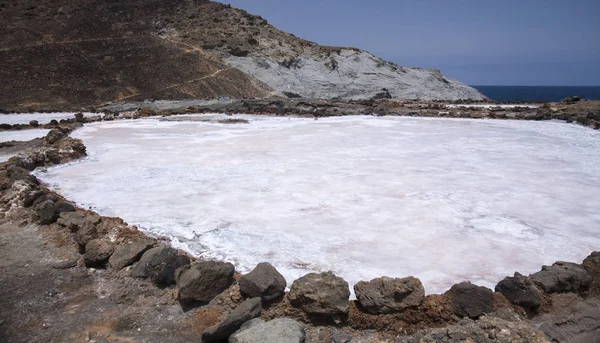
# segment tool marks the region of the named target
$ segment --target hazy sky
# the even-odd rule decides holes
[[[445,75],[473,85],[600,85],[600,0],[414,0],[410,1],[394,0],[225,0],[221,1],[260,15],[276,27],[320,44],[330,45],[353,46],[367,50],[378,56],[405,66],[415,66],[441,69]]]

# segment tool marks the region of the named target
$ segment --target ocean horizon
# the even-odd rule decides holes
[[[496,101],[521,101],[544,102],[549,101],[556,102],[570,96],[578,96],[582,99],[589,100],[600,100],[600,86],[500,86],[478,85],[471,85],[489,98]]]

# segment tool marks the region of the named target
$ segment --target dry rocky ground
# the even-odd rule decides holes
[[[64,122],[26,152],[0,165],[0,204],[2,212],[0,223],[0,342],[189,342],[193,341],[268,342],[600,342],[600,253],[593,253],[581,264],[559,262],[529,276],[516,274],[501,281],[494,291],[465,282],[456,285],[444,294],[425,295],[420,280],[413,278],[380,278],[355,285],[356,301],[349,301],[348,283],[331,273],[309,274],[295,281],[288,292],[284,292],[285,282],[279,273],[268,264],[261,264],[251,273],[239,275],[231,264],[213,261],[198,261],[175,249],[159,238],[150,238],[118,218],[103,217],[75,206],[49,190],[27,171],[38,167],[63,163],[85,156],[85,145],[67,135],[84,121],[80,115],[75,123]],[[152,114],[150,110],[140,110],[134,116],[141,117]]]

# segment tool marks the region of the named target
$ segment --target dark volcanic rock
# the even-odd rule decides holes
[[[260,298],[256,297],[243,302],[227,316],[227,318],[221,322],[205,330],[202,335],[202,342],[209,342],[220,341],[226,339],[237,330],[246,322],[261,315],[262,310]]]
[[[147,239],[149,240],[140,240],[127,244],[122,244],[117,247],[114,252],[109,259],[109,263],[112,268],[118,270],[122,269],[136,262],[140,259],[144,252],[151,248],[152,248],[154,241]]]
[[[47,200],[51,200],[45,195],[47,194],[44,194],[40,196],[33,200],[32,206],[37,207],[37,205],[38,205]]]
[[[293,282],[289,294],[289,299],[292,306],[300,308],[309,314],[313,315],[328,316],[335,316],[347,314],[349,309],[349,300],[350,292],[348,283],[341,278],[336,276],[331,272],[326,272],[322,273],[310,273],[298,279]]]
[[[178,289],[178,298],[182,306],[187,309],[197,306],[206,304],[219,294],[231,286],[233,282],[234,266],[230,263],[211,261],[205,261],[191,265],[187,265],[177,270],[175,277]]]
[[[83,224],[85,220],[85,214],[80,212],[64,212],[66,213],[61,213],[57,222],[59,224],[67,229],[72,232],[76,232]]]
[[[75,212],[76,210],[74,206],[68,203],[62,202],[63,203],[56,204],[55,207],[55,213],[57,220],[62,212]]]
[[[379,314],[399,312],[411,307],[416,307],[420,305],[425,296],[424,288],[420,280],[414,277],[398,278],[380,277],[367,282],[361,281],[354,286],[354,290],[359,303],[368,313]]]
[[[97,215],[85,215],[84,213],[76,212],[62,212],[56,222],[72,232],[75,232],[75,240],[80,246],[84,247],[89,241],[98,237],[96,227],[101,221],[101,217]]]
[[[93,239],[98,238],[98,234],[95,225],[85,225],[81,227],[80,227],[78,231],[76,232],[74,240],[81,246],[86,246],[89,241]]]
[[[244,295],[250,297],[260,297],[266,301],[271,301],[280,297],[283,296],[286,285],[286,279],[270,264],[265,262],[257,265],[254,270],[242,276],[238,281],[240,288],[240,292]]]
[[[384,88],[381,92],[378,93],[372,97],[373,100],[384,99],[391,99],[393,98],[389,91],[389,90]]]
[[[287,92],[285,91],[283,92],[282,93],[282,94],[289,98],[301,98],[303,97],[299,94],[291,92]]]
[[[29,173],[25,169],[13,164],[14,165],[9,165],[6,169],[6,173],[8,177],[12,180],[18,180],[24,178]]]
[[[51,163],[56,164],[60,164],[61,160],[61,156],[59,151],[56,149],[50,149],[45,152],[45,156],[47,160]]]
[[[25,169],[19,166],[13,165],[12,165],[7,168],[7,175],[11,181],[23,180],[26,181],[34,185],[39,185],[39,180],[34,176],[29,174],[29,172]]]
[[[65,162],[80,158],[86,155],[86,147],[80,139],[75,139],[70,137],[66,137],[57,144],[57,148],[61,151],[61,161]]]
[[[75,122],[77,122],[81,123],[85,121],[84,118],[84,114],[80,112],[79,112],[74,115],[75,117]]]
[[[495,291],[504,295],[508,301],[515,305],[536,310],[541,304],[541,296],[538,290],[530,279],[516,272],[513,277],[506,277],[495,286]]]
[[[44,196],[44,192],[40,190],[35,190],[26,194],[24,198],[23,199],[23,206],[27,208],[32,206],[34,204],[35,200],[43,196]]]
[[[39,122],[36,120],[31,120],[29,123],[29,125],[33,127],[37,127],[39,126]]]
[[[67,136],[66,135],[61,129],[57,128],[58,129],[53,129],[46,135],[45,140],[48,144],[53,144],[57,142],[63,138]]]
[[[597,251],[593,252],[584,260],[582,264],[585,269],[590,273],[594,275],[599,281],[600,279],[600,251]]]
[[[494,309],[494,301],[493,292],[486,287],[474,285],[468,282],[464,282],[453,286],[444,294],[451,300],[454,311],[457,315],[462,317],[477,318],[484,314],[492,312]]]
[[[153,283],[161,287],[165,287],[175,282],[175,272],[179,267],[190,264],[189,256],[182,255],[178,255],[178,251],[170,247],[161,246],[150,249],[143,254],[139,262],[131,269],[131,276],[141,278],[150,278]]]
[[[533,274],[529,276],[533,282],[547,293],[564,292],[576,292],[587,289],[593,281],[593,276],[580,265],[573,263],[559,261],[554,263],[552,266],[543,266],[541,271]]]
[[[102,267],[108,260],[113,252],[115,248],[113,244],[109,241],[100,239],[94,239],[85,245],[84,262],[86,267]]]
[[[36,206],[35,210],[38,217],[39,224],[45,225],[53,223],[57,219],[55,215],[55,206],[54,202],[50,200],[46,200]]]
[[[24,156],[18,155],[10,159],[15,161],[15,163],[24,168],[30,171],[40,166],[43,166],[45,162],[45,154],[41,151],[32,151]]]

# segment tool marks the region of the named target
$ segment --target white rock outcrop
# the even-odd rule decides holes
[[[341,47],[339,51],[319,55],[303,54],[281,61],[277,61],[264,55],[252,54],[243,57],[231,55],[224,57],[225,62],[262,81],[275,90],[277,94],[290,96],[297,95],[302,97],[327,99],[336,98],[357,100],[389,95],[397,99],[446,100],[468,99],[482,100],[486,97],[475,89],[455,80],[445,78],[439,70],[401,67],[389,62],[384,61],[365,51]]]

